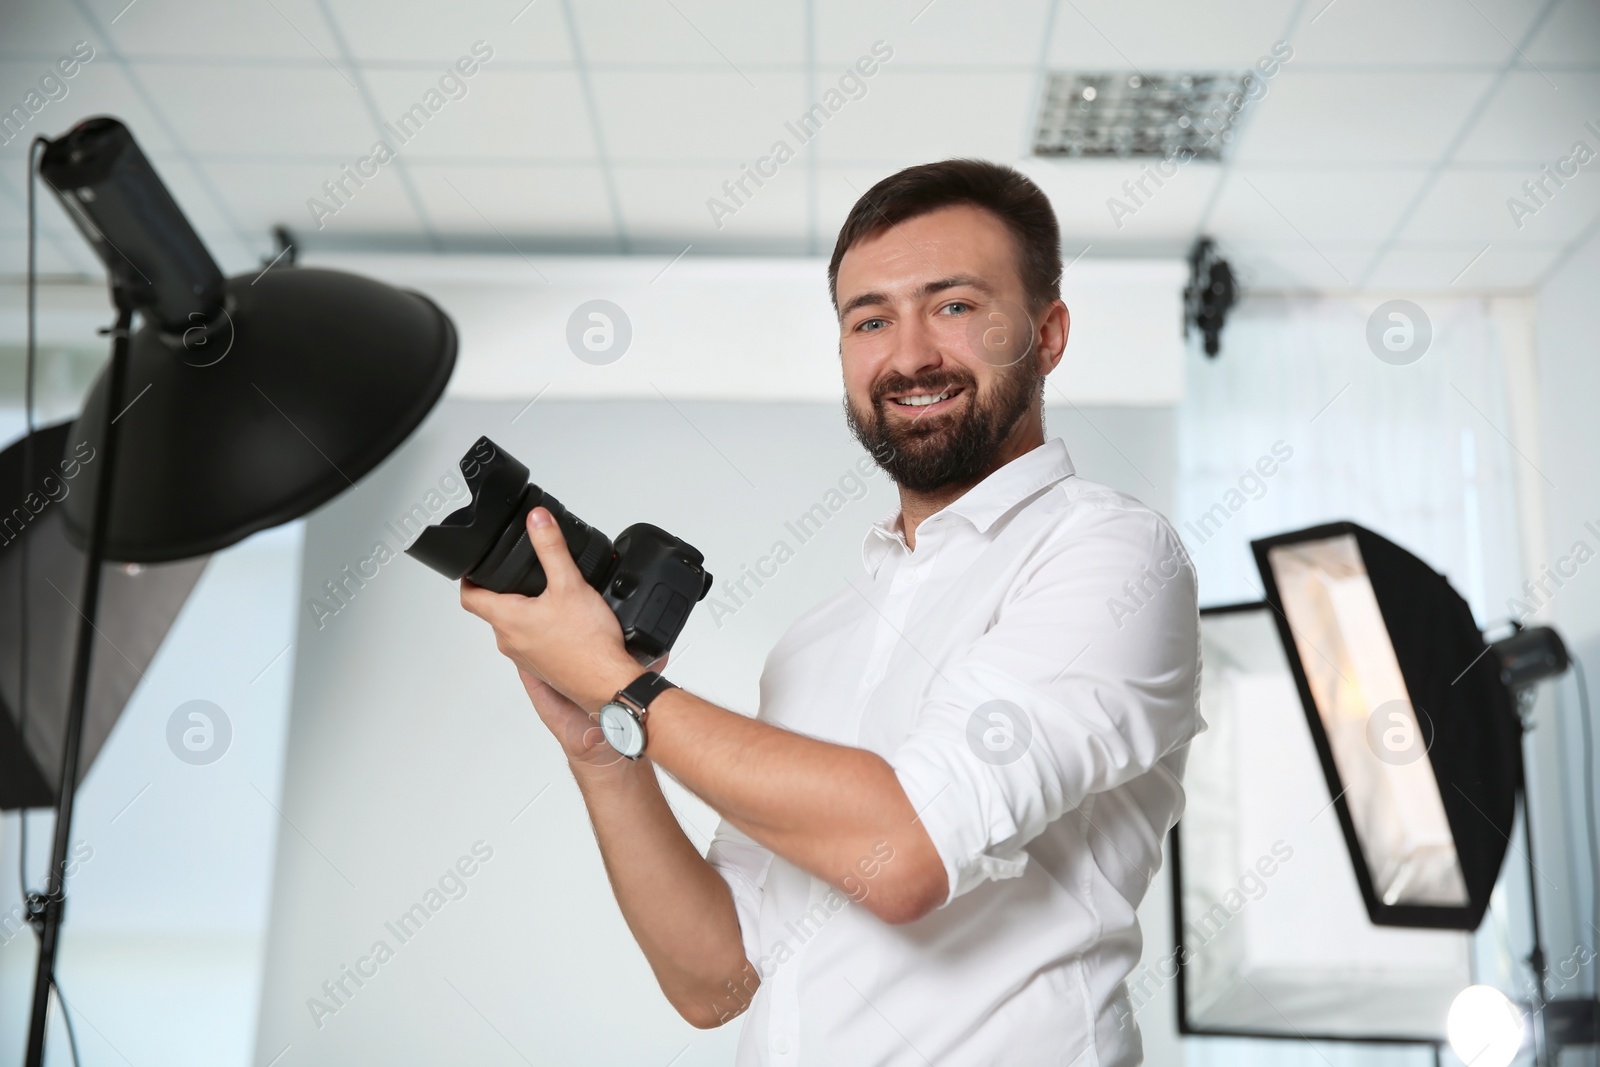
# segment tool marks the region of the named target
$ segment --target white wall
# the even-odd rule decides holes
[[[421,501],[476,436],[483,432],[530,465],[534,478],[585,519],[613,534],[632,521],[653,521],[700,546],[719,582],[786,535],[783,523],[824,497],[864,454],[846,432],[837,405],[542,401],[519,416],[526,401],[446,401],[413,440],[369,478],[307,521],[294,698],[283,798],[284,815],[299,830],[280,837],[256,1060],[283,1065],[364,1062],[518,1062],[705,1065],[731,1063],[738,1025],[702,1034],[681,1022],[662,998],[610,895],[576,787],[484,624],[460,610],[455,586],[405,556],[386,564],[320,627],[305,601],[381,540],[400,541],[383,524]],[[892,485],[879,473],[759,593],[717,627],[702,606],[692,617],[671,670],[675,680],[729,707],[753,713],[763,656],[790,621],[857,569],[866,526],[896,506]],[[1174,460],[1170,411],[1085,408],[1048,415],[1085,472],[1168,508]],[[403,945],[385,928],[479,840],[494,850],[456,899]],[[334,1014],[316,1020],[306,1002],[382,938],[395,952]],[[716,816],[681,792],[672,792],[686,831],[703,848]],[[1165,932],[1152,935],[1155,952],[1165,951]],[[1164,916],[1159,886],[1149,904]]]
[[[450,386],[450,395],[483,399],[530,396],[547,389],[549,397],[644,397],[833,402],[841,393],[837,321],[829,304],[825,258],[642,257],[394,256],[320,254],[304,263],[351,270],[426,292],[452,315],[463,337],[462,357]],[[1187,270],[1179,260],[1083,260],[1072,263],[1061,279],[1063,296],[1074,312],[1069,358],[1052,377],[1053,395],[1080,404],[1171,405],[1182,395],[1181,291]],[[569,320],[582,304],[601,298],[618,307],[633,333],[628,350],[615,362],[594,367],[571,357],[567,333]]]
[[[828,299],[825,258],[668,257],[340,255],[322,254],[306,258],[301,265],[347,270],[425,292],[451,315],[461,336],[461,352],[448,395],[473,399],[607,397],[834,402],[841,393],[837,325]],[[1074,314],[1068,358],[1052,377],[1051,400],[1078,404],[1156,406],[1176,404],[1182,392],[1181,292],[1187,269],[1177,260],[1084,260],[1071,263],[1062,278],[1063,294]],[[41,286],[39,336],[43,345],[82,344],[110,319],[104,283]],[[590,365],[569,351],[568,322],[583,304],[601,298],[618,307],[632,338],[613,363]],[[0,283],[0,339],[23,337],[25,304],[22,286]]]

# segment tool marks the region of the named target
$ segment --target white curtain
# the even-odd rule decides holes
[[[1367,345],[1367,318],[1381,300],[1259,296],[1245,301],[1229,318],[1217,359],[1191,353],[1179,419],[1180,473],[1175,520],[1199,567],[1203,604],[1260,599],[1259,582],[1249,550],[1249,539],[1338,519],[1355,520],[1407,548],[1441,571],[1472,605],[1480,624],[1504,617],[1520,582],[1514,479],[1522,460],[1511,445],[1499,340],[1483,300],[1437,300],[1421,304],[1432,325],[1432,341],[1420,360],[1397,366],[1379,360]],[[1269,477],[1260,475],[1262,456],[1275,461],[1274,446],[1292,453]],[[1217,528],[1215,505],[1237,503],[1244,502]]]

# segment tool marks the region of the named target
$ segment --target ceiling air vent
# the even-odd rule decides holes
[[[1219,161],[1242,109],[1266,87],[1257,73],[1204,73],[1136,74],[1108,73],[1052,73],[1045,88],[1034,145],[1035,156],[1101,158],[1174,157],[1187,148],[1193,159]]]

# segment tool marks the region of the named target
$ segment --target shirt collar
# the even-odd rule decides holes
[[[991,526],[1024,499],[1076,473],[1062,438],[1052,438],[993,472],[970,490],[924,520],[923,528],[936,518],[948,513],[966,518],[980,533],[987,533]],[[893,544],[906,548],[903,534],[898,530],[901,511],[897,508],[872,524],[863,543],[862,564],[869,575],[874,575]]]

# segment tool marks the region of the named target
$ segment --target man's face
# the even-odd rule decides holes
[[[1003,223],[991,213],[971,205],[956,205],[905,220],[853,245],[842,257],[837,277],[846,416],[854,435],[901,487],[921,492],[973,484],[993,468],[1005,440],[1038,402],[1043,375],[1055,360],[1042,358],[1017,267],[1015,246]]]

